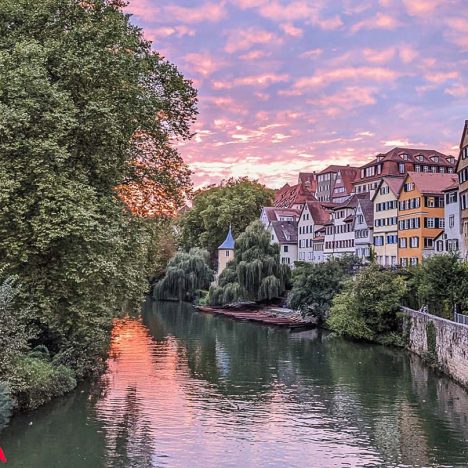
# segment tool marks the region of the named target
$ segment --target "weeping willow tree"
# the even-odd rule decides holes
[[[194,248],[187,252],[179,252],[169,261],[164,278],[156,284],[153,295],[155,299],[162,300],[166,300],[193,301],[200,291],[207,290],[214,278],[213,271],[208,267],[209,255],[207,251],[198,248]]]
[[[255,221],[248,226],[244,233],[240,235],[236,242],[234,260],[230,261],[219,277],[218,286],[211,286],[207,301],[213,305],[223,305],[238,301],[256,301],[269,300],[281,296],[288,286],[290,278],[290,268],[286,265],[280,263],[280,256],[278,244],[270,244],[271,236],[260,221]]]

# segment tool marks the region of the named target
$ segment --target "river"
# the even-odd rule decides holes
[[[81,387],[71,394],[32,413],[17,416],[0,436],[0,443],[9,459],[7,467],[71,468],[86,467],[263,467],[331,467],[468,466],[468,394],[447,378],[433,373],[415,356],[399,350],[350,342],[317,330],[295,333],[198,313],[187,305],[148,303],[141,319],[117,320],[114,328],[107,372],[98,382]]]

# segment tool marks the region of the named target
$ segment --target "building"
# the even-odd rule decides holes
[[[321,202],[315,201],[309,201],[305,203],[298,222],[298,261],[314,262],[315,260],[313,240],[316,236],[316,232],[324,227],[324,226],[330,219],[330,208],[326,208]]]
[[[274,221],[298,221],[300,216],[300,211],[292,209],[284,208],[268,207],[264,207],[260,215],[260,219],[266,228]]]
[[[374,210],[372,201],[368,198],[361,198],[357,200],[357,204],[355,212],[354,223],[352,228],[354,232],[355,255],[363,260],[369,260],[371,256],[371,250],[373,243]]]
[[[230,227],[227,236],[223,243],[218,247],[218,277],[226,267],[228,262],[234,259],[234,254],[235,242],[232,234],[231,225]]]
[[[461,224],[459,196],[459,186],[457,181],[450,186],[443,190],[445,198],[445,215],[444,230],[441,235],[435,239],[434,254],[437,254],[453,252],[460,252],[462,238],[461,235]]]
[[[381,178],[387,176],[403,176],[410,172],[437,173],[453,173],[455,169],[456,160],[454,156],[446,155],[435,150],[404,148],[397,147],[386,153],[377,155],[375,159],[361,167],[354,183],[354,193],[358,194],[367,192],[371,192],[371,198],[379,183]]]
[[[293,221],[273,221],[270,225],[269,230],[271,234],[271,242],[279,244],[280,254],[280,262],[289,266],[294,267],[294,262],[298,260],[297,235],[297,222]]]
[[[324,258],[327,259],[342,256],[346,254],[355,255],[355,240],[353,228],[355,216],[355,212],[359,198],[365,198],[365,195],[358,196],[354,195],[345,202],[332,208],[330,221],[325,226],[324,251]]]
[[[342,198],[348,198],[352,190],[352,182],[357,175],[359,169],[351,166],[330,165],[316,175],[316,190],[315,195],[317,200],[325,202],[331,202],[333,198],[337,199]],[[348,180],[352,181],[348,186]],[[337,177],[339,181],[336,183]]]
[[[315,200],[315,193],[317,185],[316,177],[316,173],[299,173],[297,184],[292,186],[286,184],[275,192],[274,207],[279,208],[296,209],[301,211],[306,201],[311,201]]]
[[[461,227],[461,244],[460,248],[463,258],[468,259],[468,119],[465,123],[460,145],[460,153],[456,169],[458,177],[459,189],[459,200],[461,221],[460,219]]]
[[[398,255],[401,266],[414,265],[419,263],[426,257],[431,255],[434,250],[434,241],[443,232],[445,224],[444,203],[444,190],[456,181],[456,175],[439,173],[410,172],[406,176],[399,193],[398,202]]]
[[[345,168],[340,169],[336,172],[336,176],[331,189],[330,201],[337,204],[345,202],[351,195],[354,189],[353,184],[359,169],[346,166]]]
[[[324,248],[325,237],[326,227],[324,226],[315,232],[315,236],[313,239],[313,254],[312,263],[320,263],[325,261]]]
[[[398,226],[397,222],[398,214],[398,198],[401,187],[404,181],[404,177],[391,177],[387,176],[382,179],[376,189],[372,198],[374,213],[373,246],[377,263],[382,266],[396,266],[398,263]]]

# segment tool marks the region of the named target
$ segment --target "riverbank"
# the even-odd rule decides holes
[[[404,307],[402,309],[406,317],[403,322],[403,334],[407,349],[421,357],[427,362],[456,381],[468,391],[468,325],[461,324],[432,315]]]

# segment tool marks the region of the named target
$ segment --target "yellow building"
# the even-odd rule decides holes
[[[442,233],[445,225],[444,212],[444,195],[443,190],[451,185],[457,180],[453,174],[423,173],[409,172],[405,178],[399,193],[398,202],[398,256],[401,266],[414,265],[419,263],[426,257],[432,255],[434,248],[434,239]]]
[[[386,266],[394,266],[398,264],[398,226],[397,222],[398,212],[398,208],[397,204],[399,192],[404,181],[403,177],[388,176],[382,179],[376,189],[372,199],[374,207],[373,247],[375,252],[376,260],[379,265]]]

